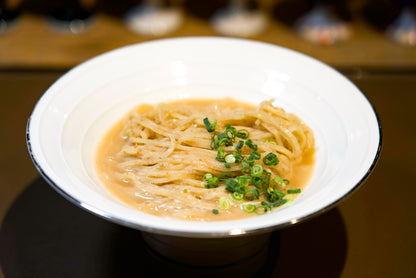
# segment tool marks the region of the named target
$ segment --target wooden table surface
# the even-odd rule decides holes
[[[53,30],[45,17],[32,14],[23,14],[16,25],[7,33],[0,36],[0,68],[48,68],[57,69],[72,67],[92,57],[118,47],[160,38],[147,37],[136,34],[127,29],[120,18],[110,16],[106,14],[97,14],[92,24],[86,32],[79,34],[68,34],[58,33]],[[403,46],[391,41],[382,33],[377,31],[367,24],[359,20],[352,22],[353,36],[347,43],[324,47],[307,42],[302,39],[290,28],[275,20],[270,20],[268,28],[260,35],[251,39],[267,42],[297,50],[338,68],[359,67],[381,68],[385,69],[392,68],[416,68],[416,48],[407,46]],[[187,15],[181,28],[168,37],[203,36],[218,36],[210,26],[208,21]]]
[[[356,30],[355,38],[345,46],[319,47],[301,41],[288,29],[276,23],[261,37],[257,39],[289,47],[311,55],[341,69],[359,87],[372,103],[378,113],[383,131],[383,147],[380,159],[372,174],[361,188],[337,207],[341,215],[347,237],[346,256],[340,277],[416,277],[415,251],[416,247],[416,203],[414,199],[416,192],[416,147],[416,119],[413,113],[416,100],[416,49],[400,46],[387,40],[381,35],[358,22],[355,26]],[[24,16],[21,23],[11,32],[0,37],[0,131],[0,224],[9,208],[24,189],[39,176],[28,155],[25,140],[25,128],[27,119],[37,100],[48,87],[69,68],[95,55],[120,46],[150,39],[135,35],[126,29],[119,20],[100,14],[90,31],[80,35],[66,35],[53,33],[47,26],[45,20],[30,14]],[[202,21],[194,19],[185,22],[185,27],[173,36],[216,35]],[[311,257],[312,262],[318,259]],[[317,249],[316,257],[320,255]]]

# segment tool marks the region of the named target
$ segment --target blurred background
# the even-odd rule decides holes
[[[243,37],[272,43],[300,51],[339,68],[365,67],[378,68],[410,68],[415,66],[416,25],[415,0],[206,0],[21,0],[0,0],[0,68],[5,69],[67,69],[96,55],[124,45],[162,38],[188,36],[224,36]]]
[[[50,85],[71,68],[99,54],[126,45],[164,38],[195,36],[217,36],[246,38],[286,47],[314,57],[335,68],[357,85],[373,105],[380,119],[383,133],[383,149],[377,167],[359,190],[329,213],[303,224],[283,230],[281,234],[282,248],[278,265],[279,271],[293,277],[381,277],[416,277],[416,238],[416,207],[415,196],[416,119],[413,113],[416,99],[416,1],[410,0],[140,0],[0,0],[0,234],[0,277],[74,277],[74,269],[83,263],[75,256],[68,256],[72,249],[88,241],[80,234],[75,237],[62,227],[57,234],[47,228],[59,227],[58,223],[46,224],[27,214],[12,212],[22,195],[30,198],[29,190],[45,185],[28,156],[25,139],[26,122],[37,100]],[[37,237],[35,226],[41,224],[53,239],[53,249]],[[51,265],[35,258],[48,258],[52,255],[59,268],[55,268],[54,276],[45,275]],[[18,245],[17,234],[32,235]],[[67,248],[68,252],[58,251],[59,246]],[[53,193],[48,198],[61,198]],[[277,277],[276,269],[272,276]]]

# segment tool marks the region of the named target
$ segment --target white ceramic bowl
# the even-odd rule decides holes
[[[271,231],[304,220],[328,210],[356,189],[369,174],[373,167],[380,151],[381,133],[376,114],[367,99],[350,81],[330,67],[308,56],[274,45],[246,40],[225,38],[197,37],[159,40],[123,47],[96,57],[72,69],[52,85],[38,101],[28,122],[27,131],[28,148],[35,165],[50,185],[70,201],[97,215],[114,222],[143,231],[163,235],[202,238],[219,238],[234,235],[252,235]],[[243,220],[201,223],[162,218],[142,213],[128,207],[107,192],[100,183],[94,169],[94,154],[98,142],[107,130],[131,108],[141,103],[153,103],[188,98],[221,98],[226,96],[256,104],[266,99],[274,98],[277,105],[298,115],[313,129],[316,139],[316,167],[309,184],[296,201],[268,214]]]

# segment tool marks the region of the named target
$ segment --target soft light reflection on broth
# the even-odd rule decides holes
[[[312,131],[296,116],[286,113],[283,109],[272,106],[271,101],[264,102],[257,107],[228,98],[212,100],[184,100],[156,105],[141,105],[129,113],[104,136],[96,152],[96,170],[105,187],[121,201],[138,210],[159,216],[198,221],[214,221],[240,219],[275,210],[296,198],[297,193],[288,194],[288,189],[303,189],[312,174],[314,163],[314,140]],[[273,153],[267,157],[276,157],[278,161],[277,165],[267,165],[264,159],[268,153]],[[254,212],[243,211],[242,204],[250,204],[257,206]],[[262,156],[249,165],[250,158],[253,152]],[[262,169],[261,175],[255,178],[253,172],[254,166]],[[213,125],[216,120],[215,131],[208,132],[207,122]],[[221,142],[219,138],[223,132],[231,137]],[[226,189],[227,179],[234,179]],[[225,130],[235,130],[235,137],[229,132]],[[248,138],[244,138],[244,129],[249,134]],[[263,183],[255,185],[254,179]],[[258,198],[256,198],[253,190],[257,190]],[[244,143],[237,147],[239,140]],[[221,177],[225,173],[229,173],[233,176],[228,175]]]

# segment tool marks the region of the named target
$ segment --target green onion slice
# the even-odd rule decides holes
[[[242,210],[247,213],[251,213],[255,211],[256,209],[256,205],[249,203],[243,203],[241,206]]]
[[[236,150],[239,151],[241,150],[244,145],[244,141],[240,140],[239,141],[236,146]]]
[[[260,186],[263,182],[264,184],[264,179],[261,177],[252,177],[252,180],[251,178],[252,183],[255,187],[260,188]]]
[[[216,123],[217,125],[217,120],[216,120],[212,123],[211,124],[209,120],[207,117],[203,119],[204,124],[208,132],[213,132],[215,131]]]
[[[248,186],[250,179],[251,181],[251,176],[238,176],[237,179],[239,186],[246,187]]]
[[[289,181],[287,179],[283,179],[278,176],[275,176],[273,179],[278,185],[284,188],[288,183],[289,185]]]
[[[220,198],[219,203],[219,207],[223,209],[229,209],[231,206],[230,201],[226,198]]]
[[[262,215],[266,213],[270,210],[270,207],[265,205],[260,205],[262,206],[256,206],[255,211],[256,214],[261,215]]]
[[[233,174],[229,172],[224,173],[220,174],[218,178],[219,178],[220,181],[222,181],[226,180],[230,178],[233,178]]]
[[[217,158],[224,158],[224,149],[222,147],[218,147],[217,154]]]
[[[251,139],[249,139],[245,141],[245,144],[249,147],[255,151],[257,151],[257,145],[253,144],[253,140]]]
[[[287,192],[289,194],[297,194],[301,192],[301,189],[299,188],[295,189],[288,189]]]
[[[233,163],[236,162],[236,158],[235,157],[232,153],[228,153],[224,158],[225,158],[225,162],[229,163]]]
[[[258,190],[256,189],[251,189],[253,190],[248,190],[244,192],[244,199],[249,200],[255,200],[259,199],[260,194]]]
[[[236,132],[236,137],[244,139],[247,139],[249,136],[249,132],[245,129],[240,129],[242,130],[238,130],[237,134]]]
[[[287,199],[280,199],[282,200],[277,201],[272,204],[272,207],[277,207],[282,205],[286,203],[287,201]]]
[[[261,165],[255,164],[257,165],[254,165],[251,169],[251,175],[254,177],[260,177],[263,173],[263,169]]]
[[[243,199],[244,195],[244,194],[237,192],[233,192],[231,195],[234,200],[239,201]]]
[[[278,164],[279,163],[279,159],[277,157],[274,153],[268,153],[263,159],[264,164],[268,166],[274,166]]]

